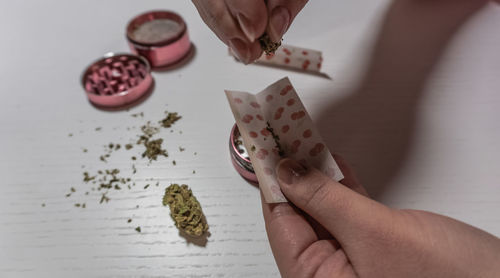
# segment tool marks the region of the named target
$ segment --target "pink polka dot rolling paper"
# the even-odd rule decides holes
[[[323,60],[321,52],[315,50],[307,49],[289,45],[283,45],[278,48],[274,54],[267,54],[263,53],[261,57],[254,62],[259,64],[275,66],[284,68],[288,68],[300,71],[303,71],[315,73],[320,73],[321,68]],[[231,51],[230,50],[230,54],[236,57]]]
[[[232,91],[226,90],[225,92],[243,140],[244,145],[248,152],[262,192],[267,203],[278,203],[287,201],[282,193],[278,184],[275,167],[282,157],[289,157],[298,161],[317,168],[328,176],[338,181],[344,177],[318,132],[288,78],[283,78],[268,87],[256,95],[245,92]]]

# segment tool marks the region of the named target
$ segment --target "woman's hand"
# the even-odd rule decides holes
[[[307,0],[294,0],[292,1],[284,0],[193,0],[193,2],[204,21],[217,36],[227,45],[231,48],[242,62],[249,63],[260,57],[262,51],[259,43],[257,39],[266,32],[274,42],[279,42],[295,17],[307,2]]]
[[[500,277],[500,239],[471,226],[447,217],[423,211],[391,209],[367,197],[366,192],[354,177],[351,171],[341,159],[336,158],[346,178],[341,183],[331,180],[316,169],[308,168],[290,159],[283,159],[277,167],[280,187],[291,203],[271,204],[262,203],[266,228],[275,259],[283,277],[458,277]]]

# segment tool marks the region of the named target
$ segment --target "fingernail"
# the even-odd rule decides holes
[[[274,8],[271,14],[269,26],[270,32],[269,36],[274,42],[276,42],[280,41],[288,26],[289,25],[290,15],[289,11],[285,8],[281,6]]]
[[[243,14],[239,13],[238,15],[237,13],[237,19],[242,30],[250,42],[254,42],[255,40],[255,31],[253,27],[250,22]]]
[[[230,40],[229,43],[230,48],[231,48],[236,55],[239,60],[246,64],[250,63],[249,62],[250,56],[249,58],[250,52],[245,42],[240,39],[235,38]]]
[[[277,169],[278,178],[281,183],[282,183],[289,184],[287,185],[293,184],[294,180],[301,176],[302,176],[306,173],[307,169],[302,165],[296,161],[291,159],[286,159],[281,162],[278,165],[276,171]]]

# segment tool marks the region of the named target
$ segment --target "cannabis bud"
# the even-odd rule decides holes
[[[168,205],[170,208],[171,216],[175,222],[176,227],[188,234],[188,235],[198,237],[203,235],[208,229],[208,225],[204,216],[200,205],[196,198],[192,195],[192,191],[188,186],[184,184],[180,186],[177,184],[172,184],[166,188],[164,197],[163,198],[163,204],[164,206]]]
[[[277,42],[273,42],[267,34],[268,33],[264,33],[259,39],[259,42],[263,51],[267,54],[265,55],[274,54],[277,49],[281,46],[281,41]]]

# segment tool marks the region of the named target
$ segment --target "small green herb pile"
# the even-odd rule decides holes
[[[202,212],[201,207],[189,188],[185,185],[179,186],[175,184],[168,187],[163,200],[164,205],[169,205],[171,209],[171,214],[178,228],[192,236],[199,236],[207,232],[208,226]],[[141,156],[130,156],[133,161],[138,160],[138,157],[147,158],[150,162],[155,161],[161,156],[168,157],[168,151],[162,147],[164,140],[161,138],[155,138],[155,135],[159,133],[161,128],[169,129],[182,117],[175,112],[171,112],[165,111],[166,116],[155,125],[148,121],[140,127],[140,134],[138,134],[138,139],[126,144],[110,143],[104,145],[104,152],[98,159],[106,164],[113,153],[122,149],[128,151],[132,149],[144,147]],[[107,203],[110,199],[110,192],[127,188],[130,189],[137,184],[129,177],[122,177],[120,169],[115,168],[113,169],[103,169],[91,174],[87,171],[83,172],[83,183],[95,185],[85,192],[85,195],[89,195],[89,191],[101,191],[99,203]],[[135,118],[143,118],[145,113],[142,112],[130,115]],[[75,187],[71,187],[70,192],[65,195],[70,198],[76,191]],[[74,203],[75,207],[82,208],[86,208],[86,203]],[[134,163],[132,166],[132,174],[136,174],[137,170]],[[186,149],[179,145],[179,151],[183,153]],[[141,234],[141,227],[139,226],[134,229]],[[100,132],[103,127],[96,127],[95,131]],[[88,153],[88,148],[82,148],[84,153]],[[151,186],[147,183],[144,187],[145,190]],[[171,163],[175,166],[177,163],[174,159]],[[126,223],[131,223],[133,219],[128,219]],[[135,129],[135,127],[128,127],[127,130]],[[70,133],[69,137],[73,137],[73,133]],[[156,186],[159,186],[159,182],[156,182]],[[47,206],[43,202],[42,207]],[[169,132],[174,132],[171,128]],[[182,130],[178,132],[182,135]],[[194,155],[198,155],[195,151]],[[150,181],[154,181],[151,177]]]
[[[194,237],[200,237],[208,231],[208,226],[200,204],[193,195],[191,189],[186,185],[171,184],[170,186],[166,188],[164,197],[163,198],[163,206],[169,206],[172,218],[175,222],[175,226],[187,234]]]
[[[273,42],[270,38],[267,33],[265,33],[259,38],[259,42],[263,51],[267,54],[266,55],[274,54],[277,49],[281,46],[281,41],[277,42]]]

